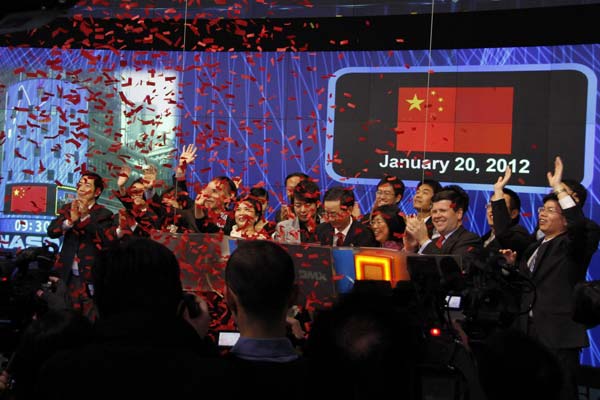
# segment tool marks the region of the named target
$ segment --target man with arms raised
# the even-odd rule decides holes
[[[535,292],[525,293],[522,297],[521,307],[525,311],[518,322],[519,328],[545,345],[556,355],[563,369],[564,377],[564,388],[561,394],[561,399],[578,399],[576,375],[579,364],[579,353],[582,347],[587,347],[589,343],[585,326],[572,320],[573,300],[572,292],[576,283],[585,280],[588,264],[598,244],[597,240],[592,251],[586,239],[587,234],[585,218],[580,207],[568,192],[562,180],[563,166],[560,157],[556,157],[554,173],[548,172],[548,183],[554,192],[545,196],[543,206],[538,209],[540,230],[544,233],[544,237],[528,247],[519,261],[514,251],[506,249],[502,251],[508,263],[518,265],[520,271],[532,280],[536,288]]]
[[[521,202],[519,196],[513,191],[505,187],[511,176],[511,169],[507,166],[504,176],[499,177],[494,185],[494,193],[486,207],[486,213],[487,221],[491,229],[483,237],[485,251],[491,256],[498,254],[500,249],[511,249],[521,256],[525,250],[535,240],[524,227],[519,224]]]

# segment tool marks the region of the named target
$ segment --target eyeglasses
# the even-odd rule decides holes
[[[375,192],[376,196],[385,197],[389,197],[394,196],[394,192],[392,191],[385,191],[379,190]]]
[[[336,219],[341,217],[345,215],[347,212],[342,210],[342,211],[337,212],[333,212],[323,211],[320,213],[321,218],[328,219]]]
[[[543,207],[539,207],[537,210],[539,214],[540,213],[544,212],[548,214],[559,214],[560,216],[561,212],[559,210],[553,207],[549,207],[547,208]]]
[[[385,222],[379,219],[373,219],[370,221],[370,225],[374,227],[375,226],[377,226],[385,224]]]

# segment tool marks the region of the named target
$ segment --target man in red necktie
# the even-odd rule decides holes
[[[424,222],[414,217],[408,217],[406,231],[404,239],[405,249],[409,252],[424,254],[450,254],[463,256],[463,269],[467,270],[471,261],[481,253],[483,244],[479,236],[465,229],[462,224],[463,219],[468,209],[469,198],[465,191],[457,185],[453,185],[442,188],[443,190],[435,194],[432,200],[433,204],[431,211],[432,221],[436,231],[430,239]]]
[[[351,214],[355,201],[354,194],[352,190],[340,187],[332,187],[325,193],[323,205],[324,210],[321,216],[322,223],[317,227],[316,231],[320,244],[328,246],[355,246],[376,247],[377,243],[371,229],[365,225],[353,219]]]

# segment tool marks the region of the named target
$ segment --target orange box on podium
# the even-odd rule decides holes
[[[399,281],[409,281],[410,277],[407,270],[406,254],[404,252],[392,249],[378,248],[361,248],[356,250],[354,257],[356,280],[380,280],[389,281],[394,286]]]

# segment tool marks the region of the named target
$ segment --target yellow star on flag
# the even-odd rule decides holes
[[[416,109],[420,111],[421,109],[421,103],[422,103],[426,100],[422,99],[420,100],[417,96],[417,94],[414,94],[414,97],[411,99],[406,99],[405,101],[410,104],[409,111]]]
[[[16,190],[15,188],[13,192],[14,196],[21,198],[24,197],[25,193],[17,188]]]

